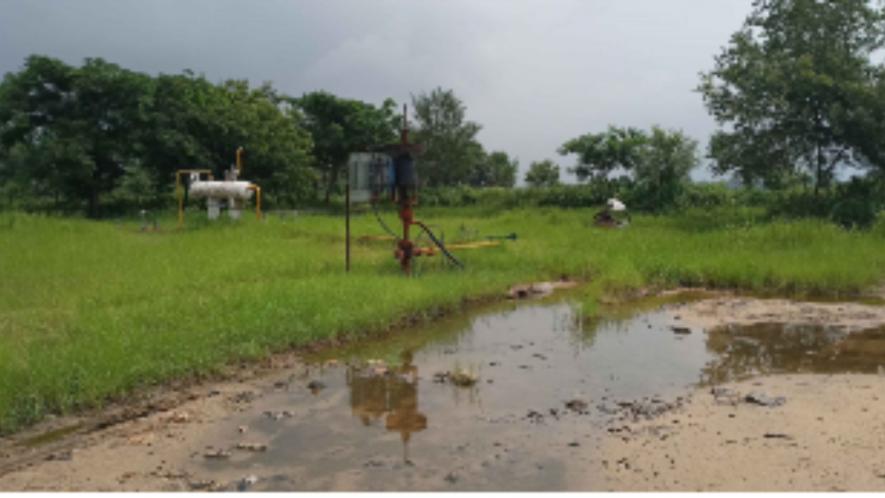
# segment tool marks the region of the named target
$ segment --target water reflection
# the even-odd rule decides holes
[[[384,417],[384,426],[388,431],[399,432],[403,443],[404,461],[409,462],[408,445],[412,433],[421,431],[427,428],[427,416],[418,410],[418,369],[412,362],[412,352],[407,352],[402,355],[402,365],[395,368],[380,367],[373,365],[350,365],[346,373],[346,381],[350,391],[350,404],[352,414],[360,419],[364,425],[368,426]]]
[[[713,384],[743,379],[761,374],[802,372],[817,373],[875,373],[885,366],[885,328],[874,329],[848,334],[839,328],[816,325],[803,325],[776,323],[765,323],[750,325],[730,325],[716,328],[709,331],[706,342],[707,349],[716,356],[703,370],[701,378],[703,384]]]

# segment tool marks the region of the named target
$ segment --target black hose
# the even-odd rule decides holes
[[[430,238],[434,243],[449,260],[451,262],[461,269],[465,269],[463,263],[461,262],[447,250],[442,242],[437,239],[437,238],[428,227],[421,222],[413,222],[425,231]]]
[[[395,238],[400,238],[384,221],[381,217],[378,211],[376,203],[372,202],[371,204],[373,212],[378,222],[385,232],[389,235]]]

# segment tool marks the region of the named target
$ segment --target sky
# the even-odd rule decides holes
[[[87,57],[100,57],[131,69],[151,73],[177,73],[189,68],[215,82],[234,77],[259,84],[268,80],[283,93],[295,96],[322,89],[344,97],[379,103],[389,96],[400,103],[410,102],[411,96],[440,87],[453,90],[467,107],[467,118],[483,125],[478,138],[488,151],[501,150],[520,159],[520,179],[531,162],[550,158],[567,169],[575,158],[559,156],[556,149],[568,139],[587,133],[604,131],[609,124],[645,128],[655,125],[681,130],[699,142],[702,156],[715,125],[696,91],[700,72],[712,69],[714,58],[750,11],[752,0],[167,0],[0,0],[0,74],[20,69],[27,55],[39,52],[78,65]],[[692,174],[699,181],[712,177],[705,167]]]

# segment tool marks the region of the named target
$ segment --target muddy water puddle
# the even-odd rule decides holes
[[[593,489],[602,461],[598,449],[608,421],[640,405],[639,415],[655,415],[681,399],[687,388],[772,373],[799,372],[878,372],[885,363],[885,330],[870,330],[849,335],[837,328],[775,324],[718,327],[708,331],[681,326],[667,305],[626,318],[587,324],[576,307],[564,301],[498,308],[397,335],[387,340],[361,344],[308,359],[307,366],[276,383],[218,426],[216,447],[201,448],[191,455],[200,475],[217,482],[227,482],[254,490],[438,490],[532,490]],[[472,385],[456,386],[446,372],[466,375]],[[206,458],[206,452],[230,450],[224,458]],[[236,442],[252,448],[238,452]]]

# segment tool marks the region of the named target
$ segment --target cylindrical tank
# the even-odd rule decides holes
[[[249,189],[252,183],[245,181],[197,181],[190,184],[189,189],[189,196],[194,199],[207,198],[231,198],[244,200],[249,199],[252,195],[252,190]]]

